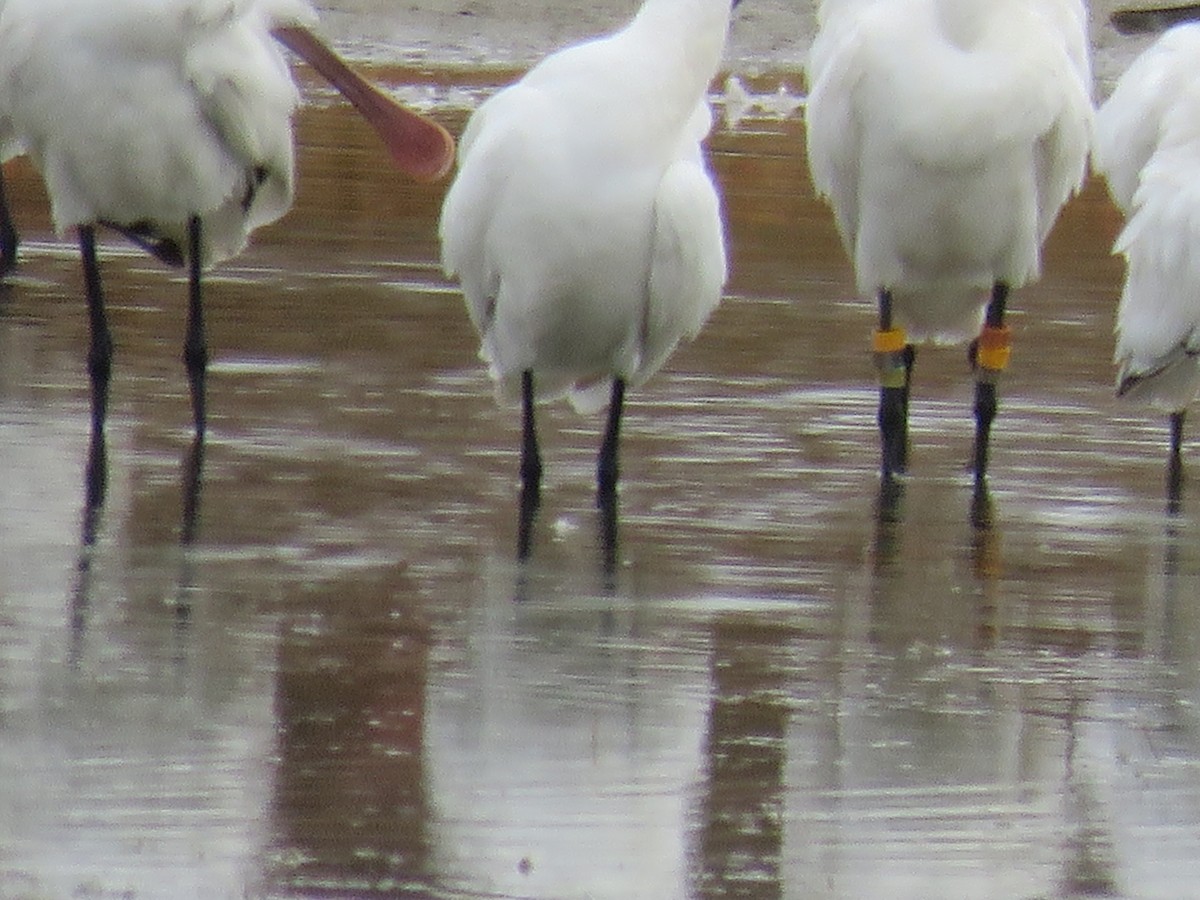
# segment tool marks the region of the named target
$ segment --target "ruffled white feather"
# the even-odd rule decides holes
[[[1106,177],[1114,200],[1128,213],[1128,220],[1113,249],[1126,257],[1126,276],[1117,316],[1115,357],[1118,393],[1170,412],[1182,410],[1193,399],[1200,384],[1200,246],[1200,25],[1183,25],[1165,33],[1131,64],[1098,114],[1094,164]]]
[[[53,220],[60,231],[85,223],[107,220],[123,226],[151,226],[155,234],[185,245],[186,221],[195,214],[203,220],[205,263],[213,263],[241,251],[252,229],[279,217],[290,207],[293,189],[293,152],[291,118],[299,97],[280,49],[268,34],[276,24],[312,24],[316,13],[302,0],[7,0],[0,10],[0,103],[6,104],[10,130],[41,171],[51,199]]]

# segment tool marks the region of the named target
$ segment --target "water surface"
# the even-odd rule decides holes
[[[961,347],[923,352],[914,389],[912,471],[899,503],[880,514],[870,339],[872,308],[858,300],[829,216],[806,182],[801,119],[750,118],[712,140],[729,216],[733,271],[727,297],[702,334],[629,401],[615,566],[608,568],[591,487],[600,423],[557,408],[542,413],[546,481],[529,564],[516,565],[517,415],[495,405],[460,298],[438,273],[435,220],[444,186],[414,187],[392,172],[363,125],[319,91],[299,119],[300,187],[295,210],[209,279],[210,427],[192,542],[181,542],[191,416],[180,358],[185,287],[180,275],[113,243],[103,256],[117,350],[109,428],[109,485],[92,545],[84,514],[88,416],[83,359],[86,329],[76,251],[51,235],[40,185],[23,162],[5,169],[24,236],[21,270],[0,291],[0,898],[845,898],[1182,897],[1200,878],[1200,778],[1197,499],[1190,483],[1175,515],[1164,504],[1165,422],[1112,400],[1111,328],[1122,269],[1107,253],[1119,221],[1097,184],[1068,208],[1048,248],[1043,281],[1014,300],[1015,351],[994,436],[991,504],[974,504],[968,475],[971,383]],[[454,130],[491,75],[422,89]],[[438,81],[380,69],[390,83]]]

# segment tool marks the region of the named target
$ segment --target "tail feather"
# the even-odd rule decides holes
[[[1149,362],[1139,362],[1129,356],[1120,359],[1116,383],[1116,397],[1141,402],[1166,411],[1182,410],[1191,402],[1200,384],[1200,347],[1190,346],[1188,342],[1181,342],[1165,354]]]

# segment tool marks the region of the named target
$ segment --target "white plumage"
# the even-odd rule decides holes
[[[121,231],[167,262],[189,264],[188,321],[184,346],[197,440],[205,433],[205,380],[208,355],[203,322],[200,269],[240,252],[254,228],[278,218],[290,207],[294,187],[291,117],[299,98],[281,49],[270,35],[274,27],[302,28],[316,19],[305,0],[5,0],[0,8],[0,104],[8,139],[4,151],[25,150],[44,178],[57,230],[78,230],[91,327],[88,366],[91,379],[93,436],[103,433],[112,351],[95,240],[95,227],[105,225]]]
[[[1039,276],[1041,247],[1063,204],[1081,185],[1085,172],[1091,129],[1090,73],[1085,11],[1080,0],[822,0],[819,14],[820,28],[808,62],[810,93],[807,108],[808,157],[815,188],[830,203],[862,295],[880,299],[882,328],[903,327],[909,341],[960,341],[978,333],[990,302],[998,324],[1007,292]],[[907,416],[907,379],[902,394],[903,418]],[[885,432],[885,475],[890,470]]]
[[[444,269],[459,280],[500,398],[519,399],[528,380],[542,401],[568,394],[579,410],[593,410],[604,404],[611,383],[640,385],[660,367],[681,339],[695,335],[719,300],[727,271],[719,198],[700,146],[712,124],[706,93],[722,56],[731,10],[730,0],[648,0],[623,31],[556,52],[482,105],[472,117],[460,142],[459,172],[444,202],[440,228]]]
[[[973,335],[980,326],[988,292],[997,281],[1016,289],[1039,275],[1041,246],[1062,205],[1081,184],[1086,166],[1091,110],[1084,9],[1078,0],[823,0],[820,31],[809,60],[808,155],[815,186],[832,207],[862,294],[873,297],[882,287],[892,290],[896,316],[913,338],[958,341]]]
[[[282,24],[311,25],[316,15],[304,0],[6,0],[0,15],[0,88],[13,128],[45,180],[58,230],[104,221],[186,248],[188,218],[199,215],[203,226],[203,262],[208,265],[240,252],[253,228],[278,218],[290,207],[293,185],[292,113],[299,98],[280,47],[270,38],[270,28]]]
[[[399,106],[362,79],[306,29],[317,19],[307,0],[0,0],[0,153],[27,152],[44,178],[58,231],[78,230],[90,313],[93,433],[103,432],[112,351],[95,243],[95,226],[115,227],[166,262],[189,265],[188,323],[184,346],[197,437],[204,435],[206,348],[201,297],[201,269],[240,252],[254,229],[281,217],[292,204],[294,171],[292,117],[300,99],[281,44],[298,52],[350,99],[388,145],[397,165],[417,178],[433,179],[445,173],[453,158],[453,143],[443,127]],[[8,228],[1,264],[11,264],[15,238]]]
[[[1116,363],[1118,392],[1170,413],[1182,412],[1200,387],[1200,227],[1200,25],[1182,25],[1165,33],[1130,65],[1097,115],[1094,166],[1106,176],[1112,196],[1129,218],[1113,249],[1126,257],[1127,273],[1117,317]]]

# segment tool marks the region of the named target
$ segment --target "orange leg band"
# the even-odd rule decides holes
[[[977,367],[994,372],[999,372],[1006,369],[1010,360],[1012,347],[1011,332],[1009,327],[984,326],[978,340],[975,360]]]

